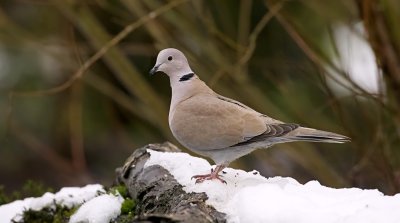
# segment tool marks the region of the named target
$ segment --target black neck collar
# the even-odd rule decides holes
[[[193,73],[189,73],[184,75],[178,80],[181,82],[189,80],[196,74]]]

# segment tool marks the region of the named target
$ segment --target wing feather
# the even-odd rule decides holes
[[[290,123],[280,123],[276,124],[271,124],[267,125],[267,130],[263,133],[247,140],[239,143],[232,146],[240,146],[249,144],[253,143],[267,140],[273,138],[280,137],[298,128],[299,126],[298,124]]]

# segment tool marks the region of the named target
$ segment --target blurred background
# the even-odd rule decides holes
[[[387,194],[398,193],[400,188],[400,2],[396,0],[274,0],[220,0],[216,1],[196,0],[67,0],[1,0],[0,5],[0,182],[8,191],[22,186],[26,180],[39,181],[54,188],[98,182],[109,186],[114,178],[114,172],[135,149],[150,143],[169,141],[176,143],[169,129],[167,119],[170,96],[168,76],[159,74],[149,78],[148,72],[154,65],[158,51],[168,47],[178,48],[186,54],[193,70],[218,93],[236,99],[272,117],[285,121],[343,134],[352,138],[352,142],[343,144],[288,143],[257,151],[235,162],[230,166],[250,171],[255,169],[265,176],[290,176],[303,183],[314,179],[330,187],[347,187],[376,188]]]

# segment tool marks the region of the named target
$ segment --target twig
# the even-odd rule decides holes
[[[149,21],[156,18],[162,14],[188,1],[189,0],[176,0],[162,6],[142,17],[138,20],[132,23],[127,26],[119,33],[115,36],[102,47],[92,56],[87,60],[82,65],[68,80],[57,86],[49,89],[33,91],[21,92],[23,91],[13,91],[9,92],[8,98],[7,113],[7,125],[9,127],[13,108],[12,107],[14,97],[33,97],[50,95],[58,93],[63,91],[71,86],[74,81],[82,77],[83,74],[96,62],[107,53],[108,50],[117,44],[129,34]]]
[[[71,88],[70,100],[69,107],[69,117],[70,145],[72,162],[73,166],[77,169],[77,171],[86,173],[89,177],[85,155],[84,146],[84,141],[82,126],[82,85],[80,81],[74,84]],[[82,64],[82,59],[80,56],[78,46],[75,39],[74,31],[71,27],[70,32],[70,39],[69,41],[72,48],[78,64]]]
[[[109,49],[117,44],[128,35],[133,31],[143,25],[150,20],[154,19],[169,10],[189,0],[176,0],[155,10],[140,18],[139,20],[132,23],[127,26],[119,33],[115,36],[91,57],[83,63],[83,65],[72,75],[70,79],[60,85],[50,89],[34,91],[25,92],[15,91],[10,92],[11,98],[14,96],[31,96],[29,97],[37,96],[41,96],[48,95],[60,92],[66,89],[77,79],[81,78],[82,75],[96,62],[104,55],[106,54]]]
[[[256,47],[256,42],[259,35],[266,25],[270,20],[271,19],[278,14],[279,10],[283,7],[284,3],[284,1],[280,1],[282,2],[277,3],[271,7],[271,8],[263,17],[257,24],[253,31],[252,32],[249,37],[249,44],[243,56],[240,58],[239,63],[241,65],[245,64],[251,57]]]

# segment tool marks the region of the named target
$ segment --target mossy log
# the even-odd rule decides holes
[[[150,144],[144,147],[137,149],[127,160],[124,165],[116,170],[117,176],[116,180],[118,184],[124,184],[128,189],[130,195],[137,203],[135,213],[137,222],[216,222],[225,222],[225,214],[217,211],[212,207],[206,204],[207,196],[205,193],[186,193],[183,188],[166,169],[158,165],[148,167],[144,168],[144,164],[150,156],[146,149],[167,152],[181,152],[178,148],[169,142],[162,144]]]

